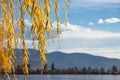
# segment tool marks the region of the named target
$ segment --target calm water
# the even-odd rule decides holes
[[[27,78],[27,80],[120,80],[120,75],[41,75],[43,76],[37,75],[29,75]],[[23,80],[23,75],[17,75],[17,80]],[[10,76],[11,78],[13,77],[11,76]],[[11,80],[13,80],[12,78]],[[0,80],[1,80],[1,79],[0,78]]]

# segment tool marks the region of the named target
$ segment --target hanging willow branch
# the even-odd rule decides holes
[[[42,72],[44,69],[44,65],[47,61],[45,54],[47,53],[46,43],[47,41],[47,37],[50,36],[52,37],[52,28],[53,30],[51,19],[51,5],[50,0],[0,0],[0,4],[1,12],[0,16],[2,16],[2,20],[0,26],[0,31],[1,29],[0,36],[0,70],[4,71],[5,73],[6,74],[7,74],[13,71],[14,73],[15,62],[15,58],[14,60],[15,53],[13,49],[18,47],[18,38],[20,38],[20,40],[22,44],[23,50],[24,48],[23,53],[22,66],[23,72],[25,76],[24,80],[26,79],[26,76],[29,72],[28,67],[29,59],[27,46],[25,40],[26,39],[25,37],[27,26],[25,25],[24,16],[28,15],[31,19],[32,24],[31,29],[31,36],[33,41],[32,42],[35,50],[36,48],[35,41],[38,41],[38,52],[40,53],[41,65]],[[59,11],[59,0],[54,0],[54,7],[55,15],[57,22],[57,32],[58,42],[61,34],[60,22]],[[68,16],[69,4],[70,0],[64,0],[66,7],[65,6],[66,12],[66,24],[68,20]],[[17,24],[17,26],[15,26],[16,24],[16,18],[17,18],[19,17]],[[16,14],[20,16],[16,16],[15,11],[20,11]],[[19,34],[21,35],[19,36],[18,34]],[[44,6],[41,5],[43,4]],[[19,10],[14,10],[17,9]],[[17,32],[21,32],[19,33]],[[15,6],[16,5],[18,6]],[[17,27],[18,26],[20,27]],[[20,29],[17,29],[18,28]]]
[[[71,0],[64,0],[66,7],[65,6],[66,13],[65,20],[65,24],[67,27],[68,17],[69,13],[68,15],[69,8],[69,4]]]
[[[57,22],[57,34],[56,34],[58,38],[59,47],[60,49],[60,40],[61,30],[60,23],[59,10],[59,0],[54,0],[54,9]]]

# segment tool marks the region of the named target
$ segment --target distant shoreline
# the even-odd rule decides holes
[[[34,74],[28,74],[31,75],[120,75],[120,74],[41,74],[38,73]],[[25,75],[23,74],[15,74],[18,75]],[[9,74],[12,75],[14,74]]]

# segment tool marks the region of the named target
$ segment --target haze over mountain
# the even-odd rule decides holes
[[[61,52],[55,51],[57,52],[52,52],[47,54],[46,57],[47,55],[48,62],[47,62],[49,69],[52,63],[54,63],[55,67],[60,69],[69,68],[75,67],[75,66],[79,68],[86,67],[96,68],[100,68],[102,67],[106,69],[109,69],[107,68],[111,69],[112,66],[115,65],[119,67],[120,67],[120,59],[113,59],[104,57],[96,56],[85,53],[73,53],[69,54]],[[33,68],[40,68],[40,58],[37,50],[29,49],[29,56],[30,58],[29,63],[32,69]],[[20,59],[18,60],[17,61],[19,65],[22,59],[23,50],[21,49],[19,50],[18,51],[18,52],[16,56]]]

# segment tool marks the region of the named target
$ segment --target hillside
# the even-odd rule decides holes
[[[104,57],[91,55],[86,53],[74,53],[66,54],[68,53],[59,52],[55,51],[57,52],[52,52],[47,54],[46,57],[47,55],[48,62],[47,62],[49,69],[52,63],[54,63],[55,67],[61,69],[66,68],[75,67],[75,66],[79,68],[86,67],[99,68],[103,67],[107,69],[109,68],[109,69],[114,65],[118,66],[119,68],[120,66],[120,59],[113,59]],[[29,49],[29,56],[30,58],[29,63],[32,69],[33,68],[40,68],[40,58],[38,53],[37,55],[37,51],[32,49]],[[18,52],[16,56],[20,59],[16,61],[19,63],[20,63],[22,59],[23,50],[21,49],[19,50],[18,51]]]

